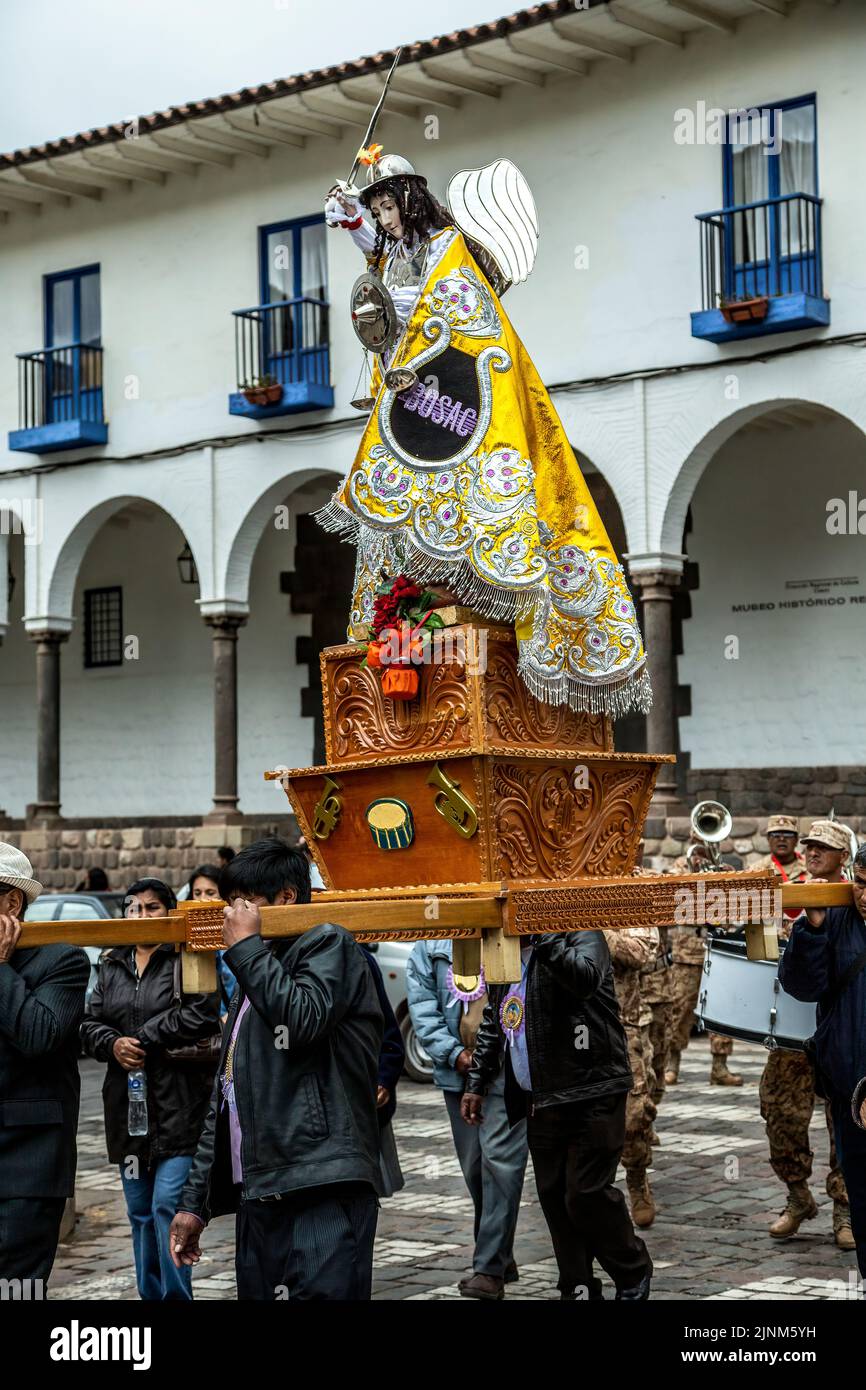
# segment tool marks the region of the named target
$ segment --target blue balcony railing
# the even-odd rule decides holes
[[[9,434],[9,448],[38,453],[107,442],[107,434],[103,402],[103,348],[91,344],[76,343],[18,355],[19,429]]]
[[[701,241],[702,310],[692,315],[692,334],[719,342],[732,338],[829,324],[829,302],[823,292],[821,199],[807,193],[792,193],[698,215]],[[736,314],[736,307],[746,301],[769,301],[753,307],[752,316]]]
[[[333,405],[333,392],[330,382],[329,303],[323,299],[306,296],[280,302],[234,311],[237,393],[230,397],[230,413],[259,417],[328,408]],[[265,404],[250,403],[243,394],[263,381],[280,388],[279,398]]]

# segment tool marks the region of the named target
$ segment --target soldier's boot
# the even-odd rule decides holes
[[[681,1054],[678,1052],[671,1051],[668,1057],[665,1075],[665,1083],[669,1086],[677,1084],[678,1080]]]
[[[833,1226],[835,1242],[840,1249],[847,1251],[852,1251],[856,1249],[856,1244],[851,1225],[850,1208],[848,1204],[834,1199],[833,1208]]]
[[[813,1219],[817,1214],[817,1205],[806,1182],[789,1183],[789,1194],[787,1203],[783,1213],[769,1226],[769,1235],[780,1240],[795,1235],[803,1221]]]
[[[740,1074],[731,1073],[728,1069],[726,1056],[713,1054],[712,1061],[710,1084],[726,1086],[742,1086],[743,1078]]]
[[[650,1227],[654,1222],[656,1215],[656,1207],[655,1202],[646,1173],[642,1170],[628,1171],[626,1175],[633,1223],[637,1227],[643,1229]]]

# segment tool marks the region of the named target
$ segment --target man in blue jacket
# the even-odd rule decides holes
[[[518,1273],[513,1257],[513,1245],[527,1159],[526,1120],[522,1120],[512,1129],[506,1112],[503,1075],[490,1088],[482,1125],[470,1128],[461,1118],[460,1105],[472,1059],[475,1036],[487,999],[482,972],[474,990],[467,981],[453,981],[451,940],[437,940],[417,942],[407,962],[407,998],[414,1031],[433,1062],[435,1083],[442,1089],[451,1126],[458,1160],[475,1207],[473,1275],[459,1282],[461,1296],[485,1300],[502,1299],[506,1283],[517,1281]]]
[[[797,919],[780,963],[779,977],[785,991],[797,999],[818,1004],[815,1044],[816,1073],[831,1104],[837,1151],[848,1191],[852,1225],[861,1275],[866,1275],[866,1132],[856,1123],[852,1110],[852,1095],[866,1071],[866,874],[866,846],[862,846],[853,860],[853,907],[807,910]]]

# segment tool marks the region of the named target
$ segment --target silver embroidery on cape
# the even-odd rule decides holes
[[[501,322],[491,294],[469,267],[463,265],[459,271],[449,273],[436,280],[423,301],[429,308],[432,315],[444,318],[451,327],[465,336],[476,337],[499,337],[501,333]]]

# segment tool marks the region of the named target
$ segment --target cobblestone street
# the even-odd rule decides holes
[[[816,1106],[812,1132],[816,1161],[812,1186],[821,1211],[788,1242],[775,1242],[765,1233],[768,1223],[784,1204],[784,1191],[769,1167],[758,1099],[758,1083],[766,1054],[763,1049],[737,1043],[731,1065],[746,1077],[742,1089],[709,1087],[709,1045],[694,1038],[683,1060],[680,1083],[666,1094],[656,1125],[662,1140],[651,1179],[660,1212],[647,1237],[656,1269],[652,1297],[668,1299],[842,1299],[858,1296],[854,1257],[835,1248],[831,1228],[831,1205],[824,1190],[828,1144],[822,1109]],[[456,1299],[456,1281],[471,1267],[472,1211],[453,1152],[444,1104],[439,1091],[403,1080],[395,1127],[407,1186],[382,1206],[376,1247],[374,1297],[378,1299]],[[78,1218],[74,1239],[60,1248],[51,1285],[53,1299],[136,1299],[130,1238],[117,1171],[105,1161],[100,1093],[102,1067],[89,1061],[82,1063],[83,1095],[79,1145]],[[529,1170],[515,1251],[520,1269],[520,1283],[509,1287],[508,1298],[557,1299],[555,1262]],[[204,1233],[203,1258],[193,1279],[196,1298],[234,1299],[233,1221],[222,1217]]]

